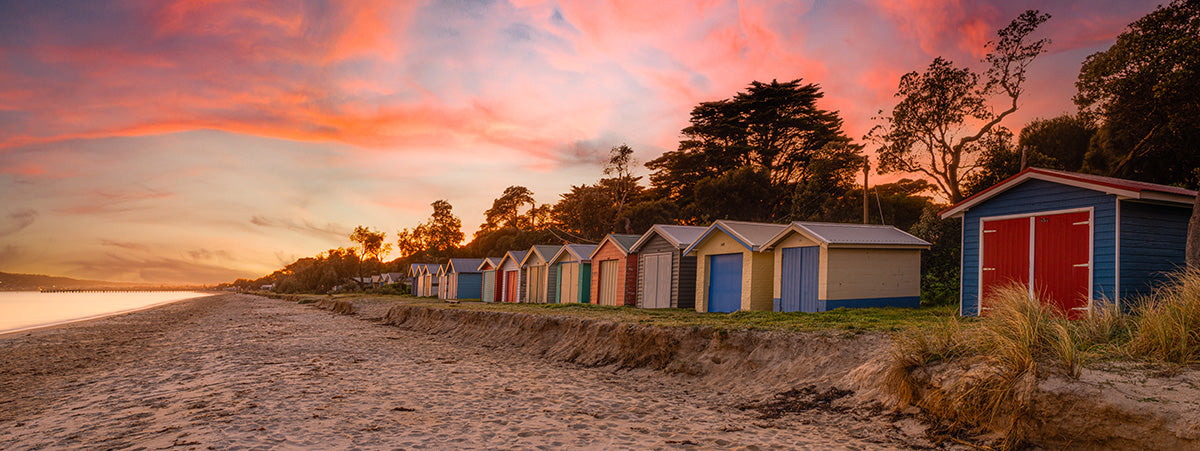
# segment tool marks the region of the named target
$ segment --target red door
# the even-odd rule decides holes
[[[505,274],[505,297],[504,301],[512,303],[517,301],[518,277],[519,271],[507,271]]]
[[[1034,217],[1035,228],[1034,288],[1036,293],[1046,302],[1054,306],[1071,318],[1079,318],[1087,314],[1089,294],[1090,255],[1089,248],[1090,216],[1089,212],[1077,212]]]
[[[983,221],[981,283],[981,308],[986,308],[985,302],[993,290],[1015,283],[1028,284],[1030,272],[1029,244],[1030,232],[1030,218],[1023,218],[987,221]]]

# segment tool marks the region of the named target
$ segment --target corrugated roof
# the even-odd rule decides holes
[[[550,259],[561,249],[562,245],[533,245],[530,250],[530,253],[526,255],[524,260],[521,262],[524,266],[526,260],[530,259],[535,252],[544,262],[551,260]]]
[[[483,271],[483,267],[486,264],[490,265],[492,269],[496,268],[499,264],[502,257],[487,257],[482,259],[480,265],[476,268],[480,271]]]
[[[648,242],[652,236],[656,234],[662,237],[679,249],[684,249],[697,239],[703,235],[707,228],[702,226],[693,226],[671,225],[656,224],[651,229],[641,236],[631,249],[638,250]]]
[[[789,227],[772,239],[769,245],[773,246],[791,230],[801,229],[811,238],[828,245],[878,245],[928,247],[930,243],[889,225],[852,224],[838,223],[808,222],[792,222]]]
[[[724,220],[718,220],[713,224],[722,226],[727,230],[732,231],[744,239],[746,243],[757,248],[761,246],[771,239],[788,225],[783,224],[761,223]]]
[[[749,250],[756,252],[762,251],[764,245],[789,226],[784,224],[761,223],[740,221],[722,220],[717,220],[705,230],[704,234],[690,244],[684,252],[689,253],[708,236],[715,231],[719,230],[733,238]]]
[[[480,273],[479,266],[483,263],[484,259],[474,258],[450,258],[450,264],[456,273]]]
[[[636,243],[640,239],[641,235],[627,234],[610,234],[609,237],[615,242],[622,247],[624,251],[628,252],[632,245]]]
[[[598,251],[605,241],[612,241],[620,251],[625,254],[629,254],[631,248],[641,237],[641,235],[623,234],[608,234],[589,255],[589,259],[594,258],[594,254]]]
[[[1054,175],[1065,178],[1091,182],[1103,185],[1135,191],[1149,191],[1186,196],[1195,196],[1198,192],[1179,187],[1132,180],[1097,175],[1077,173],[1059,170],[1032,167],[1027,169],[1028,171]]]
[[[586,261],[590,260],[590,256],[597,246],[590,244],[565,244],[549,261],[557,261],[563,253],[570,253],[577,259],[581,261]]]
[[[960,215],[969,209],[1030,179],[1039,179],[1131,198],[1187,204],[1193,203],[1197,192],[1182,188],[1145,182],[1057,170],[1030,167],[1007,179],[955,204],[938,213],[943,219]]]
[[[524,259],[528,251],[523,250],[517,251],[518,250],[513,250],[507,252],[505,256],[502,259],[500,264],[502,265],[505,259],[511,259],[519,266]]]

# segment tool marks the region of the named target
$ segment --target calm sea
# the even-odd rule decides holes
[[[183,292],[117,292],[71,293],[11,292],[0,292],[0,333],[107,316],[131,311],[166,303],[208,295],[203,293]]]

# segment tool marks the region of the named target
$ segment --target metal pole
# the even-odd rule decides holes
[[[863,172],[864,176],[863,193],[863,224],[869,224],[868,194],[868,191],[869,157],[864,157],[864,163]]]

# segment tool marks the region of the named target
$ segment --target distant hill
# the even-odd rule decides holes
[[[30,274],[21,274],[0,272],[0,291],[35,291],[41,288],[101,288],[134,287],[145,286],[145,284],[74,279],[65,277]]]

